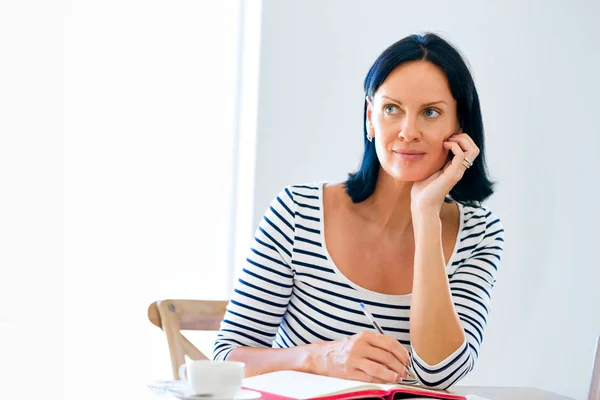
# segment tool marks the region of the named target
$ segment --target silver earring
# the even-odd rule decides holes
[[[371,134],[371,129],[368,129],[372,126],[371,125],[369,122],[366,127],[367,134],[366,137],[369,142],[372,142],[373,138],[373,136]]]

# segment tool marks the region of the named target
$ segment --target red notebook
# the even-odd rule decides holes
[[[420,398],[458,400],[466,400],[465,397],[446,392],[427,389],[417,386],[394,384],[375,384],[316,375],[293,371],[280,371],[244,379],[243,388],[260,392],[265,400],[339,400],[362,399],[377,399],[390,400]]]

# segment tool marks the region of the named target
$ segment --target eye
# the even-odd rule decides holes
[[[393,115],[397,114],[399,110],[397,106],[389,104],[384,106],[384,111],[386,114]]]
[[[442,114],[437,110],[432,108],[427,108],[424,113],[426,117],[430,118],[434,118]]]

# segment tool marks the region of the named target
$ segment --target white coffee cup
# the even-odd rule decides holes
[[[201,396],[205,396],[211,399],[235,399],[236,395],[240,392],[245,369],[245,364],[240,362],[224,361],[196,360],[183,364],[179,367],[179,378],[187,382],[194,395]]]

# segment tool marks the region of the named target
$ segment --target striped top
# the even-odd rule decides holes
[[[240,277],[236,284],[214,346],[213,359],[224,360],[232,349],[241,346],[284,348],[317,342],[335,340],[367,330],[375,331],[358,305],[363,302],[379,323],[386,334],[395,338],[409,350],[415,375],[422,385],[438,389],[448,388],[467,374],[474,366],[483,338],[490,302],[490,297],[503,248],[503,228],[499,219],[484,207],[472,207],[459,204],[460,224],[455,247],[446,269],[454,305],[466,334],[466,340],[459,349],[437,365],[428,365],[411,348],[409,329],[409,318],[411,295],[388,295],[368,290],[355,284],[341,273],[331,259],[325,243],[323,211],[323,183],[309,185],[287,186],[273,201],[260,223]]]

